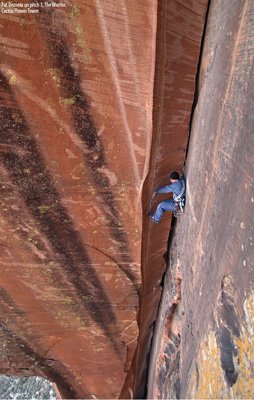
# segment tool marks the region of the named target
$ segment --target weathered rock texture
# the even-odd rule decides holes
[[[48,400],[57,400],[59,398],[55,392],[53,384],[43,378],[37,377],[9,377],[0,375],[0,398],[3,399],[32,400],[30,399],[39,400],[43,399]]]
[[[198,100],[193,119],[187,165],[187,204],[185,214],[177,225],[171,244],[169,264],[150,364],[148,398],[254,398],[253,372],[254,368],[254,263],[253,240],[254,236],[253,219],[254,194],[253,187],[253,157],[254,143],[253,130],[254,84],[253,79],[254,5],[252,1],[226,1],[212,0],[210,5],[198,87]]]
[[[25,14],[1,14],[0,108],[1,234],[1,292],[0,368],[2,374],[17,375],[41,375],[56,383],[63,397],[75,398],[118,398],[134,353],[138,333],[137,312],[139,301],[142,219],[142,185],[148,170],[152,132],[152,111],[157,1],[138,1],[85,0],[66,3],[66,7],[44,7],[37,15]]]

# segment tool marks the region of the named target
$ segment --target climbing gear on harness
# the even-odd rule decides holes
[[[185,206],[185,183],[184,179],[182,179],[183,187],[179,195],[175,196],[174,197],[175,208],[174,211],[176,213],[183,213],[183,210]]]

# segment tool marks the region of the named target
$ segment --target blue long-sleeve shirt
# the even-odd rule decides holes
[[[179,179],[179,180],[163,187],[159,188],[155,190],[155,193],[173,193],[173,198],[174,200],[180,195],[184,187],[184,191],[181,197],[183,197],[185,194],[185,183],[183,179]]]

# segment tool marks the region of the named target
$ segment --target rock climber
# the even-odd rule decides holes
[[[152,221],[156,223],[159,223],[165,211],[171,211],[175,217],[179,217],[181,214],[185,205],[185,180],[183,176],[181,178],[177,172],[175,171],[170,174],[170,184],[160,188],[156,189],[153,193],[152,198],[154,198],[156,194],[167,193],[173,193],[173,199],[169,199],[159,203],[154,213],[149,213],[149,216]]]

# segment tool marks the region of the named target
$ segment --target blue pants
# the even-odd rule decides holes
[[[173,199],[168,199],[170,200],[166,200],[158,204],[157,208],[153,216],[158,222],[161,220],[162,216],[165,211],[169,211],[173,212],[174,210],[174,203]]]

